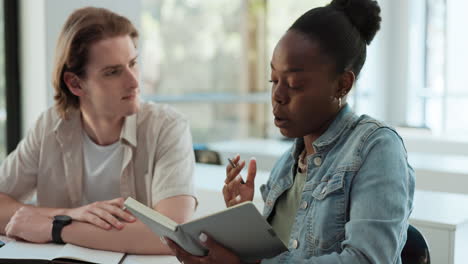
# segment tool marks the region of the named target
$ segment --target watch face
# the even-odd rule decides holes
[[[72,218],[70,216],[64,215],[58,215],[54,216],[54,221],[65,222],[63,223],[68,223],[72,221]]]

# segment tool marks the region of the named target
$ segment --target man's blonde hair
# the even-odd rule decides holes
[[[73,109],[79,109],[79,98],[69,90],[63,78],[65,72],[71,72],[75,74],[79,77],[86,77],[85,68],[89,60],[89,51],[92,44],[104,39],[113,37],[129,35],[132,39],[135,45],[138,38],[138,32],[131,22],[126,18],[103,8],[86,7],[74,11],[68,18],[60,33],[57,44],[55,62],[53,72],[52,80],[55,92],[54,99],[58,113],[63,119],[67,119],[67,114]]]

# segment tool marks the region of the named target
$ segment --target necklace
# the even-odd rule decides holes
[[[308,167],[306,159],[306,152],[305,147],[304,149],[301,154],[300,154],[298,163],[299,171],[302,173],[306,173],[307,171],[307,167]]]

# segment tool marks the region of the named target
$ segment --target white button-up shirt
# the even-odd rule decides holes
[[[121,133],[120,139],[124,149],[120,180],[120,193],[122,197],[132,197],[152,208],[160,201],[166,198],[179,195],[186,195],[195,196],[193,183],[194,161],[193,147],[188,122],[183,116],[167,105],[141,102],[139,113],[126,117]],[[81,206],[83,191],[83,165],[82,124],[79,111],[72,112],[67,120],[60,119],[54,106],[42,114],[33,128],[19,144],[16,150],[11,153],[2,164],[0,168],[0,191],[19,201],[24,201],[37,191],[37,205],[51,207],[70,208]]]

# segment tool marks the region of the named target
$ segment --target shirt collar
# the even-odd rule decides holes
[[[137,114],[132,114],[134,115],[128,116],[126,117],[124,123],[121,133],[120,138],[125,140],[126,141],[131,145],[136,148],[137,146]]]
[[[80,110],[74,110],[69,112],[67,120],[61,118],[57,124],[54,128],[55,133],[61,142],[72,142],[72,138],[75,136],[82,136],[76,131],[81,131],[82,123],[81,125]],[[134,147],[138,146],[137,145],[137,114],[133,114],[133,115],[125,117],[124,123],[121,132],[120,136],[120,140],[124,140]]]

